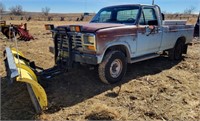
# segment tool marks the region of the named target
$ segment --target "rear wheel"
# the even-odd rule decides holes
[[[171,60],[181,60],[182,58],[182,56],[184,48],[184,42],[182,41],[177,41],[177,42],[174,48],[173,48],[168,51],[168,55]]]
[[[188,44],[185,44],[183,48],[183,54],[187,54],[188,46]]]
[[[112,51],[108,53],[105,57],[103,61],[99,66],[98,70],[99,76],[102,82],[106,83],[107,84],[112,84],[118,82],[123,79],[124,76],[126,72],[127,64],[126,58],[124,54],[120,51]]]

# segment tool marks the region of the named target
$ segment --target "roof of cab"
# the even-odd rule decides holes
[[[141,4],[123,4],[121,5],[116,5],[104,7],[105,8],[115,7],[126,6],[140,6],[138,7],[147,6],[151,7],[156,5]]]

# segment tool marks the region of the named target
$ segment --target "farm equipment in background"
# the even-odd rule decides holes
[[[1,25],[0,29],[1,27],[0,31],[9,39],[15,38],[14,37],[14,33],[16,37],[18,33],[19,37],[16,39],[27,41],[31,41],[29,40],[34,39],[32,35],[30,35],[28,30],[27,29],[27,23],[19,25],[9,24],[11,25],[6,25],[6,21],[0,21],[0,27]],[[12,28],[14,29],[11,29]]]
[[[199,37],[200,35],[200,30],[199,32],[200,26],[200,19],[199,21],[200,17],[200,12],[199,15],[194,29],[194,37]]]

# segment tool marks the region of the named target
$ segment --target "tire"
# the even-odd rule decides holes
[[[39,114],[43,111],[42,110],[36,97],[30,84],[27,84],[27,89],[31,99],[33,105],[37,114]]]
[[[182,55],[184,50],[184,42],[182,41],[177,41],[177,42],[174,48],[173,48],[168,51],[168,55],[171,60],[181,60],[182,59]]]
[[[188,46],[186,43],[183,48],[183,54],[187,54]]]
[[[99,65],[98,69],[99,77],[103,83],[110,84],[116,83],[122,80],[126,72],[127,66],[127,61],[125,55],[120,51],[111,51],[105,55],[103,62]]]

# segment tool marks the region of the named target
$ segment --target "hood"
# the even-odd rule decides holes
[[[101,29],[112,28],[113,27],[117,27],[124,26],[124,24],[118,24],[104,23],[90,23],[81,25],[83,27],[82,31],[85,32],[93,33]]]

